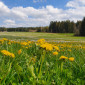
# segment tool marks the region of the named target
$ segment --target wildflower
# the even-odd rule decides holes
[[[12,53],[11,52],[9,56],[13,58],[16,56]]]
[[[58,55],[58,52],[53,52],[53,55]]]
[[[21,48],[19,51],[18,49],[18,54],[20,55],[22,51]]]
[[[14,54],[9,52],[10,51],[5,50],[1,50],[1,53],[6,56],[9,56],[13,58],[16,56]]]
[[[7,38],[3,38],[4,42],[5,41],[9,40]]]
[[[69,60],[70,61],[74,61],[74,57],[70,57]]]
[[[53,49],[51,45],[47,45],[49,46],[46,46],[46,50],[50,51],[54,50]]]
[[[45,42],[45,39],[40,39],[36,42]]]
[[[24,47],[27,49],[28,49],[28,47]]]
[[[25,46],[29,43],[26,42],[21,42],[21,45]]]
[[[43,44],[45,43],[45,39],[39,39],[37,42],[38,45]]]
[[[52,45],[48,43],[43,43],[45,44],[41,44],[40,47],[44,48],[49,51],[52,51],[53,49]]]
[[[68,59],[68,57],[62,56],[61,55],[60,60],[62,59],[66,60],[64,59]]]
[[[58,51],[60,51],[59,48],[60,47],[54,46],[52,47]]]
[[[26,42],[29,44],[31,44],[31,41]]]

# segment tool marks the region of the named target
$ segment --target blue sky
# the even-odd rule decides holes
[[[43,26],[49,26],[50,22],[53,21],[61,21],[70,20],[76,22],[78,20],[82,20],[85,15],[85,0],[0,0],[0,26],[9,27],[28,27]]]
[[[26,7],[30,6],[35,8],[39,8],[43,6],[51,5],[58,8],[62,8],[65,9],[66,8],[65,5],[69,0],[1,0],[10,8],[17,6],[21,6]],[[34,3],[34,1],[35,1],[35,2]]]

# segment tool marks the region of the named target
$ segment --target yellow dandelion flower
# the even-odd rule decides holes
[[[58,51],[60,51],[59,48],[60,47],[54,46],[52,47]]]
[[[1,53],[6,56],[8,56],[10,53],[9,52],[5,50],[1,50]]]
[[[21,42],[21,45],[25,46],[29,43],[26,42]]]
[[[46,43],[42,44],[41,43],[40,47],[44,48],[49,51],[52,51],[53,49],[52,44]]]
[[[5,41],[9,40],[7,38],[3,38],[4,42]]]
[[[27,49],[28,49],[28,47],[24,47]]]
[[[20,55],[22,51],[21,48],[19,51],[18,49],[18,54]]]
[[[74,61],[74,57],[70,57],[69,60],[70,61]]]
[[[12,53],[11,52],[9,56],[13,58],[16,56]]]
[[[49,44],[46,46],[46,50],[51,51],[53,50],[53,48],[51,44]]]
[[[38,45],[43,44],[45,43],[45,39],[39,39],[37,42]]]
[[[61,55],[60,60],[62,59],[66,60],[64,59],[68,59],[68,57],[64,56],[62,56]]]
[[[16,56],[14,54],[9,52],[10,51],[5,50],[1,50],[1,53],[6,56],[9,56],[13,58]]]
[[[58,55],[58,52],[53,52],[53,55]]]

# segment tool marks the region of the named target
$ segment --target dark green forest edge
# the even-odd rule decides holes
[[[49,26],[41,27],[24,27],[10,28],[0,27],[0,31],[3,32],[5,31],[10,32],[44,32],[57,33],[74,33],[75,36],[85,36],[85,16],[82,21],[77,21],[76,23],[72,21],[68,20],[64,21],[51,21]]]

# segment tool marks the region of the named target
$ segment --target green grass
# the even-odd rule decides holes
[[[7,37],[5,38],[12,39],[11,41],[9,40],[0,40],[0,85],[85,85],[85,42],[82,43],[82,41],[85,41],[84,37],[74,37],[73,34],[68,34],[62,33],[64,34],[59,33],[55,34],[51,33],[40,33],[22,32],[1,32],[0,34],[0,38]],[[41,38],[44,38],[51,42],[51,46],[48,42],[44,48],[42,47],[45,46],[45,42],[41,43],[41,44],[39,43],[27,41],[25,40],[36,40]],[[60,59],[61,56],[65,56],[68,57],[68,59]],[[11,52],[8,54],[7,52],[2,53],[2,50],[5,50]],[[69,59],[71,57],[75,58],[74,59],[74,61],[70,61]],[[53,52],[58,52],[58,55],[53,55]],[[10,53],[13,53],[15,56],[13,59],[11,54],[10,56]],[[55,42],[58,41],[62,41],[69,41],[71,42]],[[56,45],[58,49],[54,49],[53,46]],[[19,55],[18,52],[21,48],[21,52]],[[48,50],[52,47],[53,48],[52,50]],[[23,40],[24,38],[25,42],[21,40]],[[48,49],[46,49],[47,46]],[[75,41],[77,42],[72,42]],[[28,44],[29,43],[31,44]]]
[[[81,37],[77,36],[79,37],[74,36],[74,34],[70,33],[46,33],[32,32],[0,32],[0,38],[7,37],[5,38],[12,39],[22,39],[35,40],[42,38],[46,39],[48,41],[85,41],[85,37]]]

